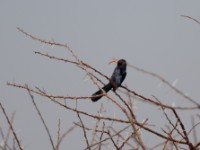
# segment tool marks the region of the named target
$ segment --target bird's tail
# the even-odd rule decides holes
[[[103,95],[102,96],[103,92],[101,89],[99,90],[92,95],[92,96],[96,96],[97,97],[93,97],[90,99],[94,102],[98,101]],[[109,83],[102,88],[106,93],[112,89],[112,85],[113,84]],[[97,96],[98,95],[100,96]]]

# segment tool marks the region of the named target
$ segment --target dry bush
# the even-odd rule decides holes
[[[58,150],[60,145],[65,137],[76,128],[81,128],[83,132],[82,136],[85,139],[86,145],[85,149],[109,149],[109,147],[114,147],[114,149],[134,149],[132,150],[141,149],[145,150],[148,149],[187,149],[194,150],[199,148],[200,141],[195,130],[199,123],[193,120],[199,120],[199,116],[192,117],[192,120],[190,130],[186,130],[185,126],[181,119],[180,114],[184,111],[194,111],[200,109],[200,104],[196,101],[182,92],[162,77],[154,73],[137,67],[128,63],[128,67],[136,70],[154,78],[156,78],[176,92],[176,94],[181,96],[192,105],[189,105],[184,107],[180,106],[171,106],[162,102],[155,96],[152,98],[148,98],[140,94],[126,86],[121,86],[119,91],[114,92],[115,97],[112,97],[105,93],[105,95],[119,111],[124,114],[125,118],[119,118],[102,115],[103,104],[97,114],[91,114],[78,108],[66,105],[68,100],[74,100],[77,104],[80,99],[90,100],[91,96],[67,96],[53,95],[38,87],[31,87],[25,84],[12,83],[8,82],[7,85],[28,91],[29,95],[36,110],[48,134],[49,140],[53,149]],[[44,97],[60,107],[65,109],[67,111],[71,111],[77,115],[78,122],[73,125],[67,132],[60,133],[60,120],[58,124],[57,141],[53,140],[47,125],[34,99],[34,95],[38,95]],[[36,41],[40,42],[44,44],[62,47],[71,53],[72,59],[70,60],[57,57],[37,51],[36,54],[58,61],[69,63],[80,69],[87,74],[91,82],[99,88],[104,84],[101,79],[104,78],[109,81],[109,78],[91,65],[80,59],[68,45],[66,44],[43,40],[28,33],[19,28],[17,28],[20,32]],[[134,100],[136,99],[152,107],[159,108],[159,113],[163,114],[162,122],[166,122],[164,126],[160,126],[161,132],[151,126],[150,122],[152,118],[148,118],[142,122],[138,121],[135,113],[134,112]],[[0,148],[4,150],[11,149],[18,149],[22,150],[23,148],[13,128],[12,121],[7,115],[4,107],[0,104],[1,108],[9,126],[7,134],[1,129],[1,136],[4,143]],[[154,146],[150,146],[144,142],[143,137],[146,134],[151,134],[159,140],[155,141],[162,141],[157,143],[153,143]],[[85,117],[96,122],[94,126],[86,126]],[[8,142],[10,133],[13,133],[13,147]],[[193,20],[198,23],[198,21],[188,16],[182,16]],[[115,123],[115,126],[110,126],[110,122]],[[193,134],[193,139],[191,138],[190,134]],[[92,138],[88,138],[89,134]]]

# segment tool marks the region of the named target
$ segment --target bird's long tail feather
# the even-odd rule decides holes
[[[93,97],[90,99],[94,102],[98,101],[103,95],[102,96],[103,92],[101,89],[99,90],[92,95],[92,96],[96,96],[97,97]],[[109,83],[102,88],[106,93],[112,89],[112,87],[111,83]],[[100,96],[97,96],[98,95]]]

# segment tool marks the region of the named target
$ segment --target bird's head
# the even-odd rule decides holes
[[[113,59],[109,64],[113,63],[117,63],[117,66],[120,66],[125,65],[126,67],[127,63],[126,60],[122,59],[118,60],[117,59]]]

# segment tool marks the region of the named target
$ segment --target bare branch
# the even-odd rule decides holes
[[[84,135],[87,145],[88,149],[91,150],[88,140],[86,132],[85,127],[81,118],[78,112],[77,111],[77,115],[79,119],[82,126],[83,131]]]
[[[145,70],[135,66],[129,64],[130,67],[138,71],[152,76],[160,80],[160,81],[164,83],[172,89],[177,93],[180,94],[180,95],[194,104],[199,108],[200,108],[200,104],[198,103],[194,100],[188,96],[186,95],[181,91],[171,84],[169,82],[159,75],[155,73]]]
[[[14,138],[17,143],[18,146],[20,150],[24,150],[23,149],[17,136],[16,132],[15,132],[11,122],[8,117],[6,112],[2,104],[1,103],[0,101],[0,106],[5,117],[9,126],[9,127],[11,130],[13,134]]]
[[[30,89],[29,91],[28,87],[27,85],[27,90],[29,95],[36,110],[44,126],[49,138],[51,145],[53,150],[56,150],[56,147],[55,149],[54,144],[52,138],[50,134],[50,132],[44,120],[40,111],[35,102],[33,95],[32,96]]]
[[[185,15],[181,15],[179,16],[184,17],[190,19],[199,24],[200,24],[200,21],[192,17]]]

